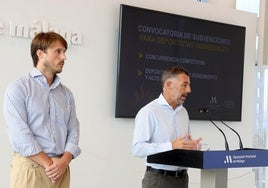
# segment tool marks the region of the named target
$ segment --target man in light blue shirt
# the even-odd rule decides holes
[[[79,139],[79,123],[76,114],[75,104],[73,96],[70,90],[61,83],[57,74],[61,73],[66,59],[65,53],[68,45],[65,39],[57,33],[51,32],[41,33],[36,35],[31,44],[31,52],[34,68],[29,74],[11,83],[6,90],[4,101],[4,113],[6,121],[9,138],[14,151],[14,155],[11,167],[11,188],[68,188],[70,183],[70,178],[69,163],[80,154],[81,151],[78,145]]]
[[[161,83],[163,90],[159,97],[148,104],[141,109],[136,116],[135,121],[135,125],[132,148],[133,155],[139,157],[146,159],[148,155],[150,155],[174,149],[187,149],[194,150],[199,149],[200,138],[193,140],[190,134],[188,111],[182,106],[187,96],[191,91],[189,74],[183,67],[175,66],[165,70],[161,78]],[[169,165],[154,164],[145,162],[147,167],[146,170],[145,175],[142,181],[142,188],[187,188],[189,180],[188,178],[187,169],[184,167]]]

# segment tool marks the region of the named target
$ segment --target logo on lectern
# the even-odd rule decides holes
[[[230,164],[228,163],[233,163],[232,156],[231,155],[227,155],[224,161],[224,163]]]

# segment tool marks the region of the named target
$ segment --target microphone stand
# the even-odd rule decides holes
[[[225,142],[225,147],[226,151],[229,151],[229,144],[228,144],[226,136],[222,130],[222,129],[219,128],[216,124],[206,113],[208,113],[208,110],[204,108],[200,108],[202,109],[199,109],[199,112],[205,115],[208,120],[221,132],[224,138]]]
[[[239,142],[240,150],[244,150],[244,149],[241,138],[237,131],[232,128],[224,122],[223,121],[219,121],[231,130],[238,136],[239,140]]]

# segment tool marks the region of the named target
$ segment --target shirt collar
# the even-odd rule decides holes
[[[37,78],[44,84],[46,83],[47,85],[47,82],[45,77],[35,66],[30,73],[30,74],[33,78]],[[52,89],[59,85],[60,83],[60,78],[56,75],[55,74],[55,78],[53,83],[50,88],[52,88]]]
[[[35,67],[34,67],[31,72],[32,73],[30,73],[32,77],[34,77],[43,76],[41,72]]]
[[[170,106],[165,98],[162,93],[161,93],[159,97],[158,96],[158,101],[160,105],[165,106],[166,106],[171,109],[173,109],[172,106]],[[180,105],[176,107],[175,111],[180,110],[183,106],[184,105]]]

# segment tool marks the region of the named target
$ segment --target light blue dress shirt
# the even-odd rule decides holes
[[[4,114],[6,121],[9,138],[15,152],[17,152],[24,156],[31,156],[43,151],[49,156],[56,156],[61,155],[66,151],[70,152],[75,159],[79,155],[81,151],[78,145],[79,139],[79,122],[76,115],[74,99],[70,90],[62,84],[61,84],[58,76],[55,77],[53,84],[49,87],[45,78],[38,69],[34,68],[31,72],[25,76],[15,81],[9,85],[6,91],[4,99]]]
[[[146,165],[158,169],[172,170],[173,171],[177,170],[186,169],[184,167],[147,163],[147,156],[157,153],[172,150],[172,141],[179,137],[188,133],[190,133],[189,122],[189,118],[188,114],[186,110],[182,105],[178,106],[175,110],[169,105],[162,94],[158,98],[154,100],[142,108],[137,114],[135,120],[135,126],[133,139],[132,150],[133,155],[139,157],[144,158]]]

